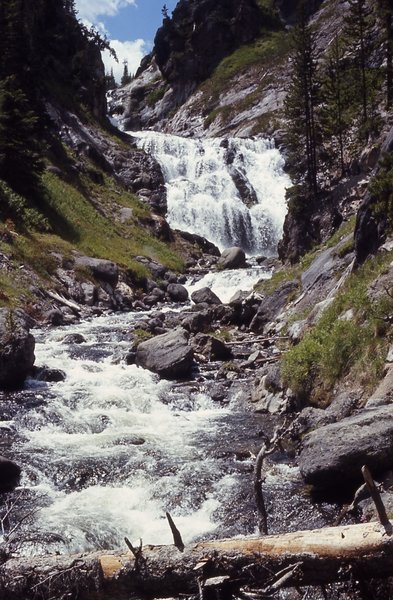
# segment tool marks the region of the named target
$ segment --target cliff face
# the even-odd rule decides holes
[[[164,80],[176,89],[176,96],[179,103],[183,102],[197,86],[209,76],[220,61],[238,47],[255,39],[263,23],[262,14],[254,0],[205,0],[197,1],[181,0],[175,9],[172,18],[165,18],[162,26],[157,32],[154,44],[154,54],[157,65],[163,76]]]

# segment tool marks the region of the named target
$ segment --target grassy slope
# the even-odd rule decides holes
[[[5,185],[1,188],[8,201],[11,197],[15,210],[15,219],[8,219],[0,223],[0,252],[6,257],[0,264],[0,305],[27,305],[36,300],[30,290],[30,286],[43,287],[53,287],[51,276],[59,264],[55,254],[68,258],[72,256],[73,251],[92,256],[111,260],[133,273],[136,280],[149,274],[144,266],[133,259],[137,256],[146,256],[164,264],[169,268],[179,272],[183,267],[182,259],[171,247],[153,236],[149,231],[150,209],[136,197],[123,189],[113,178],[104,176],[102,185],[95,183],[86,175],[67,174],[63,177],[52,172],[45,172],[42,179],[42,198],[39,209],[32,209],[25,200],[15,195]],[[120,219],[121,208],[131,209],[128,220]]]
[[[334,300],[325,310],[319,321],[309,329],[298,344],[287,348],[282,361],[282,372],[285,385],[290,388],[301,398],[318,406],[326,406],[331,401],[333,389],[349,383],[353,387],[359,387],[369,392],[373,390],[383,375],[388,348],[393,339],[393,329],[390,317],[393,311],[393,298],[390,290],[376,295],[369,293],[370,288],[375,281],[388,271],[393,258],[393,252],[383,252],[367,260],[361,268],[353,271],[337,294]],[[271,280],[262,282],[259,287],[259,291],[269,295],[285,281],[300,279],[301,273],[309,267],[321,247],[304,256],[299,264],[277,271]],[[354,217],[339,229],[324,247],[332,247],[354,227]],[[290,322],[307,318],[305,314],[295,314],[290,318]],[[351,244],[345,244],[340,249],[340,254],[351,250]]]

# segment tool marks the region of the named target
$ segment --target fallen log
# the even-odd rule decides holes
[[[214,577],[229,578],[237,586],[248,585],[268,589],[279,581],[280,587],[315,585],[346,580],[352,577],[363,579],[390,577],[393,567],[393,536],[387,535],[381,523],[373,523],[327,528],[253,538],[218,540],[197,543],[186,546],[182,554],[175,546],[144,546],[137,561],[132,553],[100,553],[74,556],[52,556],[8,559],[0,568],[0,597],[9,600],[28,600],[39,597],[63,598],[62,592],[81,600],[107,600],[114,597],[118,600],[128,599],[133,592],[140,596],[159,597],[198,593],[198,582]]]

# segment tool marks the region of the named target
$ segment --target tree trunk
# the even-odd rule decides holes
[[[256,588],[275,589],[297,585],[320,585],[331,582],[346,580],[352,577],[365,579],[391,576],[393,565],[393,537],[385,534],[382,526],[378,522],[267,536],[256,539],[245,538],[241,539],[215,540],[188,545],[182,553],[173,546],[145,546],[137,559],[131,554],[110,554],[98,553],[82,556],[51,556],[8,560],[0,567],[0,597],[9,600],[29,600],[35,598],[77,598],[81,600],[124,600],[134,593],[141,597],[161,597],[182,594],[198,594],[198,584],[213,577],[224,578],[228,587],[228,576],[234,588],[249,584]]]

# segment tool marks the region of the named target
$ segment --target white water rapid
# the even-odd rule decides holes
[[[167,188],[167,220],[172,228],[199,234],[215,244],[222,250],[227,247],[241,246],[248,255],[275,255],[280,237],[286,212],[285,190],[290,184],[290,180],[283,170],[284,161],[279,151],[271,140],[234,138],[190,139],[166,134],[144,131],[145,132],[127,132],[136,139],[138,146],[156,158],[162,168]]]
[[[258,426],[250,413],[238,410],[236,397],[226,407],[213,402],[205,385],[176,386],[143,369],[127,365],[118,358],[130,348],[127,332],[132,322],[142,315],[117,315],[97,318],[70,328],[36,331],[36,364],[66,371],[66,381],[51,384],[30,380],[26,394],[35,394],[32,409],[17,412],[13,421],[0,423],[0,428],[7,427],[18,431],[19,442],[15,444],[15,459],[22,465],[24,473],[19,491],[39,508],[26,535],[30,541],[24,543],[20,553],[73,552],[122,547],[124,535],[136,542],[142,537],[144,543],[171,543],[171,534],[165,518],[166,510],[171,513],[186,542],[214,534],[236,509],[238,495],[243,493],[244,464],[234,461],[235,452],[251,434],[257,436]],[[63,343],[64,336],[69,332],[83,334],[86,341],[81,344]]]

